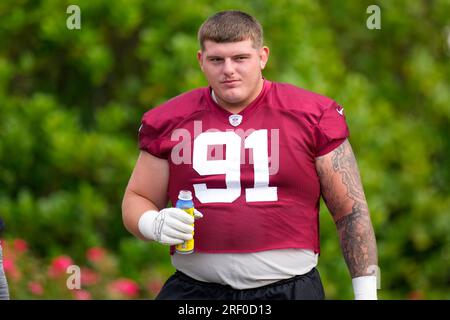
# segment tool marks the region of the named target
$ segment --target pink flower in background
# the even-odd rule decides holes
[[[157,278],[149,281],[147,285],[147,290],[149,291],[151,295],[156,296],[159,292],[161,289],[163,285],[163,281],[161,279]]]
[[[81,267],[81,285],[86,286],[94,285],[94,284],[98,283],[100,277],[98,273],[91,269],[86,267]]]
[[[124,296],[129,298],[133,298],[137,296],[139,292],[139,286],[133,280],[124,278],[121,278],[112,282],[111,282],[108,288],[110,293],[114,296],[119,296],[117,297]]]
[[[85,290],[74,290],[74,294],[73,292],[74,298],[76,300],[92,300],[92,297],[91,293]]]
[[[42,286],[39,282],[34,281],[30,281],[28,284],[28,290],[34,295],[39,296],[43,294],[44,292],[44,290]]]
[[[408,299],[411,300],[422,300],[424,299],[424,295],[422,291],[418,290],[416,290],[408,293]]]
[[[3,255],[3,259],[10,259],[14,261],[17,255],[17,253],[14,249],[11,241],[2,240],[1,243]]]
[[[13,259],[12,259],[5,257],[3,259],[3,265],[4,271],[7,276],[8,279],[11,279],[15,281],[20,280],[21,276],[21,272],[18,269]]]
[[[73,261],[71,257],[63,255],[64,256],[59,256],[53,259],[49,268],[48,273],[51,278],[56,278],[66,273],[67,268],[71,265],[73,265]]]
[[[104,259],[106,254],[106,250],[104,248],[100,247],[93,247],[87,250],[86,256],[88,260],[89,261],[93,263],[99,262],[103,260]]]
[[[28,249],[28,244],[25,240],[21,239],[15,239],[13,243],[13,247],[15,251],[15,252],[22,253],[26,252]]]

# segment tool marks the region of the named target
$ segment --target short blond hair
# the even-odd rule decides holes
[[[213,41],[219,43],[234,42],[243,41],[248,39],[252,40],[254,48],[261,48],[263,44],[263,30],[261,24],[253,17],[246,13],[235,10],[229,10],[225,11],[219,12],[208,18],[201,26],[198,33],[198,39],[202,50],[204,50],[204,42],[207,40]]]

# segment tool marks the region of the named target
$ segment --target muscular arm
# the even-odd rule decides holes
[[[350,144],[347,140],[333,151],[323,156],[316,158],[316,168],[320,181],[323,198],[335,222],[337,228],[344,257],[350,272],[352,278],[368,275],[373,275],[373,266],[377,266],[377,252],[376,241],[363,189],[357,164]]]

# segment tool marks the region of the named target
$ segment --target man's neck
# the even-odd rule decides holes
[[[215,103],[219,104],[218,100],[217,99],[213,89],[211,89],[211,96]]]

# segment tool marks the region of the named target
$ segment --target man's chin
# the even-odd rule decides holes
[[[224,96],[221,100],[227,104],[230,105],[240,105],[242,101],[242,99],[241,97],[233,96]]]
[[[220,96],[219,94],[220,99],[228,103],[233,104],[238,104],[241,100],[242,102],[242,95],[236,90],[228,90],[224,92],[220,92]]]

